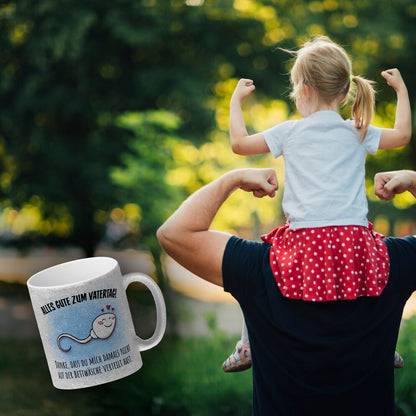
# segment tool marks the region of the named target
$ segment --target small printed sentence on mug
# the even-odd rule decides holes
[[[132,359],[130,355],[130,346],[129,344],[113,351],[99,355],[95,355],[82,359],[63,361],[54,361],[57,373],[59,379],[76,379],[99,375],[119,369],[131,363]]]

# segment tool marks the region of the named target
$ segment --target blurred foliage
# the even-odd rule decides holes
[[[397,349],[404,359],[405,363],[403,370],[397,371],[395,374],[395,390],[396,412],[397,416],[411,416],[416,414],[416,396],[415,391],[412,387],[414,384],[414,380],[416,368],[416,352],[414,346],[414,336],[416,329],[416,316],[412,316],[412,317],[403,321],[400,331]]]
[[[136,373],[121,380],[88,389],[68,390],[61,390],[53,388],[40,340],[32,340],[4,339],[0,340],[0,353],[3,358],[0,363],[1,401],[0,416],[18,415],[49,416],[61,415],[66,416],[92,416],[110,413],[115,416],[140,415],[199,415],[203,416],[216,415],[251,415],[252,381],[252,374],[250,370],[230,376],[221,370],[221,364],[227,351],[233,351],[235,340],[228,339],[216,329],[212,316],[207,314],[207,321],[212,322],[213,336],[201,338],[182,338],[166,336],[158,347],[142,353],[143,367]],[[416,394],[415,390],[416,352],[414,346],[414,334],[416,330],[416,316],[403,321],[397,348],[405,360],[405,368],[395,371],[395,396],[397,416],[413,416],[416,412]]]
[[[408,86],[411,102],[415,103],[416,79],[412,76],[416,60],[416,7],[413,0],[359,0],[168,0],[161,2],[154,0],[91,0],[87,2],[76,0],[7,1],[0,4],[0,223],[3,244],[66,243],[80,245],[90,256],[99,242],[145,244],[157,255],[154,231],[186,195],[232,167],[276,165],[281,184],[284,172],[281,161],[275,162],[270,156],[245,158],[233,154],[228,144],[228,103],[235,84],[240,77],[254,78],[257,90],[244,107],[249,131],[258,131],[289,118],[298,117],[288,95],[290,57],[279,48],[295,48],[312,35],[325,34],[344,46],[352,58],[354,71],[378,82],[377,114],[373,124],[390,127],[394,124],[395,94],[379,75],[382,69],[398,66]],[[275,226],[281,221],[280,201],[258,200],[237,192],[224,206],[214,225],[253,238],[266,231],[258,225]],[[413,200],[405,195],[388,204],[372,200],[371,183],[367,189],[370,200],[370,219],[385,224],[390,233],[396,229],[395,220],[408,221],[414,216]],[[368,158],[367,170],[369,181],[376,171],[416,167],[416,144],[412,142],[405,149],[384,151]]]
[[[131,204],[126,205],[123,210],[118,209],[118,219],[113,218],[113,224],[118,222],[118,227],[124,225],[125,229],[111,237],[117,245],[134,246],[149,249],[153,257],[160,286],[164,289],[165,282],[161,262],[162,249],[155,237],[157,229],[161,223],[175,207],[177,202],[184,198],[185,194],[180,192],[180,188],[169,186],[166,179],[168,175],[167,168],[173,164],[172,151],[175,145],[180,139],[176,134],[181,122],[179,117],[173,113],[163,110],[124,113],[116,121],[116,125],[132,134],[128,145],[129,151],[121,155],[120,166],[111,168],[110,178],[117,187],[118,200],[127,201],[138,201],[140,205]]]
[[[226,351],[232,351],[236,342],[217,335],[215,337],[191,338],[164,337],[162,343],[153,349],[142,353],[143,367],[136,373],[123,379],[88,389],[62,390],[53,388],[40,340],[0,340],[0,353],[3,359],[0,363],[1,401],[0,416],[101,416],[108,413],[114,416],[158,415],[181,416],[249,416],[251,412],[252,390],[251,371],[235,374],[231,377],[222,371],[221,366]]]

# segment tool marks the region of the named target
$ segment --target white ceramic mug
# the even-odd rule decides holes
[[[161,341],[166,327],[166,309],[162,293],[152,278],[140,273],[133,273],[122,276],[117,261],[108,257],[92,257],[60,264],[44,270],[32,276],[27,283],[32,304],[54,386],[61,389],[72,389],[88,387],[116,380],[129,375],[140,369],[142,365],[140,352],[152,348]],[[153,335],[148,339],[144,340],[137,336],[134,328],[126,294],[127,286],[133,282],[140,282],[150,290],[156,304],[156,327]]]

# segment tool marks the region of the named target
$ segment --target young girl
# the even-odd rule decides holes
[[[285,166],[283,205],[287,223],[261,238],[270,245],[270,264],[278,287],[284,297],[320,302],[356,299],[361,296],[379,296],[387,284],[389,271],[389,259],[382,235],[375,233],[367,219],[368,208],[365,189],[365,160],[367,153],[376,153],[378,149],[392,149],[407,145],[411,135],[411,112],[407,89],[398,70],[390,69],[381,74],[397,94],[396,121],[393,129],[377,128],[370,125],[374,111],[374,91],[371,82],[359,76],[352,76],[351,63],[344,49],[326,37],[318,37],[306,43],[294,54],[296,58],[291,71],[292,97],[303,119],[286,121],[263,132],[248,135],[241,107],[242,102],[255,88],[253,80],[241,79],[232,96],[230,104],[230,136],[233,152],[243,155],[255,155],[271,152],[275,158],[283,154]],[[224,363],[223,368],[225,372],[241,371],[252,366],[247,331],[243,327],[242,338],[237,344],[236,349]],[[355,84],[356,92],[351,114],[353,120],[343,120],[338,113],[339,104],[349,96],[351,84]],[[402,358],[396,352],[394,360],[396,368],[402,366]]]

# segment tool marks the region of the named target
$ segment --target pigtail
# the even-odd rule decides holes
[[[356,92],[351,114],[352,117],[355,121],[355,128],[360,131],[360,141],[362,142],[365,138],[369,126],[374,116],[375,96],[375,91],[373,87],[373,82],[359,76],[353,76],[352,80],[356,85]]]

